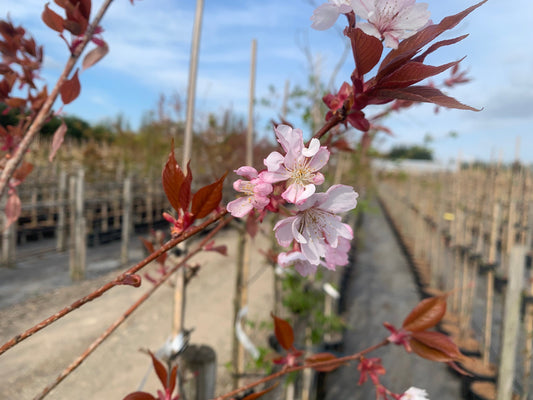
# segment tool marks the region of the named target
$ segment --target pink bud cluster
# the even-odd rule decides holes
[[[291,215],[277,222],[274,228],[276,239],[281,246],[288,247],[292,245],[292,250],[278,254],[278,263],[283,267],[293,266],[303,276],[314,274],[320,264],[330,270],[348,264],[348,253],[353,233],[349,225],[341,222],[339,214],[356,208],[358,195],[349,185],[334,185],[324,193],[316,193],[316,186],[324,183],[324,175],[318,171],[328,163],[330,153],[326,146],[321,146],[318,139],[312,139],[306,148],[303,139],[303,132],[286,125],[278,125],[275,129],[276,136],[285,154],[271,152],[264,161],[266,169],[260,172],[247,165],[234,171],[249,180],[238,180],[233,183],[234,189],[245,195],[227,204],[228,211],[235,217],[244,217],[254,210],[263,215],[267,211],[278,212],[281,201],[294,205],[294,211],[289,211]],[[280,188],[281,198],[274,195],[276,188]]]

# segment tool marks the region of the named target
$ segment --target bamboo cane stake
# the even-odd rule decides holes
[[[523,390],[521,400],[527,400],[530,392],[530,382],[532,369],[533,349],[533,304],[529,303],[526,303],[526,307],[524,321],[525,341],[523,355],[524,353],[523,366]],[[526,248],[530,250],[531,243],[531,239],[533,235],[533,226],[530,225],[533,220],[533,208],[528,201],[529,207],[528,217],[529,223],[529,227],[527,231]],[[529,274],[529,281],[528,294],[530,298],[533,298],[533,269],[530,269]]]
[[[483,357],[483,366],[488,367],[490,360],[490,353],[492,333],[493,306],[494,298],[494,270],[491,266],[496,262],[497,239],[501,217],[501,205],[496,201],[493,206],[492,218],[489,247],[489,253],[488,260],[489,268],[487,276],[486,299],[485,326],[484,333],[485,331]]]
[[[184,169],[190,160],[191,156],[194,118],[194,108],[195,104],[196,88],[200,42],[203,12],[204,0],[196,0],[196,7],[189,69],[189,75],[187,99],[187,104],[185,134],[183,149],[183,158],[182,165]],[[174,315],[172,325],[172,332],[173,336],[184,330],[185,316],[186,292],[186,272],[187,268],[182,268],[182,272],[177,274],[174,298]]]

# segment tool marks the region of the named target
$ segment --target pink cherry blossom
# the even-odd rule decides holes
[[[264,181],[262,177],[263,172],[259,174],[255,168],[247,166],[244,166],[234,171],[239,175],[249,179],[249,181],[242,180],[240,179],[234,182],[233,186],[235,190],[245,194],[246,195],[230,202],[227,206],[227,210],[235,217],[244,217],[254,208],[261,212],[269,203],[269,200],[267,196],[272,192],[273,188],[271,184]]]
[[[329,2],[321,5],[315,9],[311,17],[312,23],[311,27],[317,30],[325,30],[330,28],[337,20],[339,15],[342,14],[348,13],[352,11],[349,0],[329,0]]]
[[[275,130],[277,139],[286,153],[284,156],[277,152],[273,152],[263,161],[268,170],[262,174],[264,182],[273,183],[287,181],[287,188],[282,194],[282,198],[288,202],[297,204],[302,203],[312,195],[316,191],[315,184],[321,184],[324,180],[324,176],[318,170],[324,166],[329,159],[329,152],[325,146],[320,146],[319,139],[312,139],[307,149],[303,142],[303,132],[299,129],[293,129],[286,125],[278,125]]]
[[[277,260],[279,265],[283,268],[294,266],[294,269],[302,276],[307,276],[315,274],[317,269],[317,265],[311,264],[300,251],[293,251],[291,252],[284,252],[279,254]]]
[[[400,398],[400,400],[429,400],[426,390],[421,389],[414,387],[410,387]]]
[[[357,26],[367,34],[384,41],[384,45],[393,49],[397,48],[400,40],[408,38],[427,24],[430,17],[430,13],[427,9],[427,3],[415,3],[416,0],[351,0],[351,6],[356,15],[357,15],[369,21],[365,23],[358,23]]]
[[[299,244],[303,255],[311,264],[318,265],[330,249],[339,247],[339,238],[351,240],[353,236],[353,232],[350,226],[341,222],[341,217],[335,214],[348,211],[356,207],[358,194],[351,187],[344,185],[334,185],[325,193],[318,193],[311,196],[302,204],[296,205],[299,210],[297,214],[279,221],[274,227],[276,239],[281,246],[288,247],[294,240]]]

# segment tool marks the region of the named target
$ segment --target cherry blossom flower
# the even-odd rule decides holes
[[[288,247],[294,240],[299,244],[303,255],[311,264],[318,265],[331,249],[339,247],[339,239],[344,238],[349,240],[353,239],[353,232],[350,226],[341,222],[341,217],[335,214],[348,211],[356,207],[358,194],[351,187],[344,185],[334,185],[325,193],[318,193],[311,196],[303,204],[297,205],[299,212],[295,215],[279,221],[274,227],[276,239],[281,246]],[[331,261],[335,258],[330,255]]]
[[[329,152],[325,146],[320,146],[319,139],[312,139],[307,149],[303,142],[303,132],[299,129],[293,129],[286,125],[278,125],[275,130],[278,141],[286,153],[285,157],[277,152],[273,152],[263,161],[268,170],[263,173],[263,178],[264,182],[273,183],[287,181],[287,188],[282,194],[282,198],[288,202],[298,204],[302,203],[312,195],[316,191],[315,184],[321,184],[324,180],[324,176],[318,170],[324,166],[329,159]]]
[[[315,274],[317,269],[317,265],[311,264],[300,251],[293,251],[291,252],[284,252],[279,254],[277,260],[278,264],[283,268],[286,268],[290,266],[294,266],[294,268],[300,275],[304,277]]]
[[[351,6],[356,15],[368,20],[366,23],[358,23],[357,26],[367,34],[384,41],[384,45],[393,49],[397,48],[400,40],[408,38],[428,23],[430,16],[426,3],[415,3],[415,0],[351,0]]]
[[[311,27],[317,30],[325,30],[330,28],[337,20],[339,15],[351,12],[352,8],[350,6],[350,0],[329,0],[329,2],[321,5],[315,9],[311,17],[312,23]]]
[[[254,208],[261,212],[269,203],[269,200],[267,196],[272,192],[273,188],[271,184],[265,182],[262,178],[262,173],[258,173],[254,167],[244,166],[234,171],[239,175],[249,179],[249,181],[239,179],[233,183],[234,190],[244,193],[246,195],[230,202],[227,206],[227,210],[235,217],[244,217]]]
[[[411,387],[398,399],[403,400],[429,400],[426,390],[420,389],[415,387]]]

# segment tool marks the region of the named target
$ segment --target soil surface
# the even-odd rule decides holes
[[[372,209],[363,216],[362,225],[357,229],[360,239],[355,262],[347,277],[344,303],[348,327],[343,339],[343,354],[351,354],[378,343],[388,335],[388,331],[381,324],[385,321],[399,327],[405,317],[420,300],[408,263],[401,250],[394,234],[377,203],[373,203]],[[380,357],[387,373],[379,380],[386,388],[396,393],[402,393],[412,386],[427,390],[430,400],[457,400],[462,398],[460,380],[444,364],[432,362],[406,352],[402,346],[390,345],[368,355],[368,357]],[[327,389],[326,400],[346,399],[363,400],[375,399],[375,390],[370,381],[358,387],[359,374],[356,362],[328,374],[326,379]]]
[[[165,284],[136,311],[75,371],[50,393],[47,399],[54,400],[73,399],[102,400],[121,399],[128,393],[139,389],[143,378],[148,377],[143,389],[154,394],[160,387],[147,355],[138,351],[142,348],[155,351],[164,344],[171,331],[174,290],[169,284]],[[0,357],[0,400],[22,400],[34,398],[48,385],[135,301],[152,285],[144,279],[141,288],[125,286],[116,287],[97,299],[70,314],[9,350]],[[71,283],[68,276],[68,254],[47,253],[19,262],[15,269],[0,269],[0,342],[3,343],[112,279],[119,273],[120,242],[88,249],[87,281]],[[190,344],[207,344],[216,350],[218,365],[218,392],[224,393],[231,389],[229,373],[224,365],[231,360],[231,344],[237,237],[235,231],[227,230],[218,235],[216,243],[228,245],[228,257],[212,252],[204,252],[194,257],[190,262],[202,264],[200,271],[187,288],[186,327],[194,328]],[[249,285],[250,292],[248,318],[253,321],[268,321],[272,303],[273,272],[263,261],[264,257],[258,255],[252,258]],[[133,261],[142,258],[142,247],[134,239],[130,255]],[[266,247],[264,236],[258,235],[254,245],[256,255],[258,248]]]

